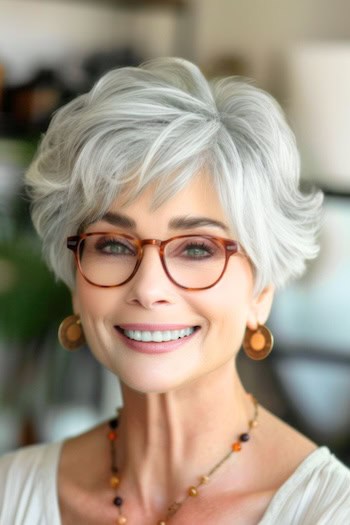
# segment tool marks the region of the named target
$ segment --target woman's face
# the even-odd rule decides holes
[[[144,256],[136,275],[128,282],[118,287],[110,288],[100,288],[90,284],[77,271],[76,278],[76,288],[73,295],[74,311],[80,314],[86,338],[96,359],[118,376],[126,385],[140,392],[166,392],[189,384],[233,360],[239,350],[246,326],[253,328],[266,321],[272,297],[272,290],[268,289],[256,298],[253,293],[253,276],[249,261],[243,255],[230,256],[226,271],[218,284],[206,290],[189,291],[179,287],[169,280],[162,266],[157,246],[146,245],[144,249]],[[152,238],[164,240],[177,235],[202,234],[235,239],[216,194],[210,185],[207,176],[201,175],[194,179],[187,187],[154,211],[150,211],[152,191],[151,187],[130,205],[124,206],[117,199],[109,211],[119,216],[94,223],[87,228],[86,232],[115,231],[132,235],[140,239]],[[177,343],[137,343],[130,341],[120,327],[127,330],[150,331],[170,331],[187,328],[190,335],[177,339]],[[190,224],[183,219],[207,219]]]

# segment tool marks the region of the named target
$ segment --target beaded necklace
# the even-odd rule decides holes
[[[258,402],[254,396],[250,394],[251,399],[254,405],[254,414],[252,419],[248,423],[248,430],[238,436],[238,440],[234,441],[231,446],[231,450],[206,474],[199,477],[198,483],[188,488],[183,498],[179,501],[174,501],[167,509],[166,517],[158,521],[156,525],[167,525],[172,516],[176,513],[188,498],[195,498],[199,493],[199,489],[210,481],[211,476],[230,458],[232,454],[236,453],[241,451],[241,444],[250,440],[250,430],[258,426]],[[108,424],[109,427],[107,436],[110,443],[111,461],[111,471],[110,486],[117,491],[121,481],[118,468],[116,461],[116,444],[118,437],[117,429],[119,425],[119,410],[118,416],[110,420]],[[122,512],[123,498],[117,493],[112,503],[118,508],[119,515],[115,523],[118,525],[126,525],[127,519]]]

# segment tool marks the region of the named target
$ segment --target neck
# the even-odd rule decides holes
[[[253,417],[254,407],[250,397],[245,391],[240,381],[234,366],[230,362],[195,383],[172,392],[141,394],[123,385],[124,406],[120,421],[118,447],[118,460],[122,481],[120,492],[131,495],[136,505],[144,509],[145,514],[164,511],[170,503],[183,497],[187,488],[197,482],[198,476],[206,474],[231,450],[232,443],[238,439],[239,435],[248,430],[248,423]],[[213,477],[219,477],[232,460],[230,458]],[[236,464],[235,474],[239,475]],[[214,478],[210,484],[216,483]]]

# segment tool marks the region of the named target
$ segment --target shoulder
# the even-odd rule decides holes
[[[270,525],[280,523],[289,516],[293,516],[293,523],[301,523],[305,525],[313,525],[317,523],[331,523],[335,525],[341,525],[345,523],[350,523],[350,470],[331,453],[327,447],[320,447],[307,456],[275,494],[262,520],[258,525]]]
[[[43,516],[47,499],[49,498],[52,509],[50,514],[56,510],[54,505],[56,485],[56,473],[61,446],[61,442],[27,447],[0,457],[0,525],[7,523],[39,523],[43,521],[38,517]],[[53,518],[51,524],[56,523]]]
[[[54,467],[57,462],[62,442],[56,442],[58,443],[41,444],[22,448],[14,452],[11,452],[0,457],[0,486],[2,487],[5,482],[8,482],[11,477],[15,475],[17,478],[17,483],[21,481],[21,479],[28,481],[28,475],[30,480],[35,476],[42,474],[43,475],[47,475]]]

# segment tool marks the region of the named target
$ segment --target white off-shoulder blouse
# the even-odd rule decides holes
[[[350,470],[333,455],[326,446],[317,449],[302,462],[291,476],[277,491],[271,501],[263,517],[257,525],[350,525]],[[57,493],[57,470],[62,442],[27,447],[6,455],[0,459],[0,525],[61,525]]]

